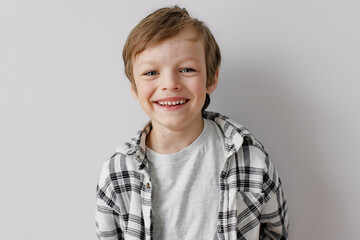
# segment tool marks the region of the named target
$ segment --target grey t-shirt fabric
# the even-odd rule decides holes
[[[202,240],[217,239],[217,222],[219,207],[219,178],[222,165],[225,159],[224,138],[223,134],[215,122],[204,119],[204,127],[202,132],[198,138],[190,145],[182,151],[172,154],[159,154],[146,147],[146,153],[149,160],[149,169],[153,187],[152,198],[153,228],[153,237],[158,240],[179,239],[191,239]]]

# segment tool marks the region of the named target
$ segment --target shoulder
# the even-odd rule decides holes
[[[114,190],[112,186],[118,186],[120,181],[124,180],[124,179],[129,177],[129,175],[139,178],[138,168],[138,164],[133,153],[129,155],[130,148],[127,142],[117,148],[116,152],[109,158],[104,162],[101,169],[99,178],[98,183],[98,188],[109,188]]]
[[[267,152],[261,142],[260,142],[251,134],[248,135],[243,137],[243,141],[241,146],[239,149],[238,153],[240,157],[238,159],[239,163],[244,164],[244,166],[247,166],[259,168],[263,169],[265,172],[268,168],[269,162],[269,156]]]
[[[111,187],[112,184],[118,186],[125,179],[137,179],[141,180],[144,177],[140,173],[142,169],[146,163],[145,150],[145,143],[146,135],[149,133],[151,126],[149,121],[148,123],[143,125],[137,132],[135,136],[129,140],[118,147],[113,155],[103,163],[103,166],[100,175],[98,185],[100,187]]]

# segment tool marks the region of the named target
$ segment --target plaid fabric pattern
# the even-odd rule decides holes
[[[204,112],[203,117],[215,121],[224,133],[226,154],[219,179],[220,185],[220,198],[218,220],[218,238],[222,240],[288,239],[288,222],[287,203],[281,185],[281,181],[262,144],[253,137],[247,129],[225,116],[212,112]],[[101,240],[138,239],[152,239],[152,213],[151,204],[152,184],[149,175],[147,160],[145,153],[145,139],[151,128],[151,124],[147,123],[130,141],[119,147],[114,155],[103,164],[97,187],[97,195],[96,218],[97,238]]]

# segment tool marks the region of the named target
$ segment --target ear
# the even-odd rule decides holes
[[[130,86],[131,84],[131,93],[134,98],[138,99],[137,89],[136,88],[135,83],[131,83]]]
[[[218,71],[216,71],[214,76],[213,83],[211,85],[207,86],[207,93],[209,94],[213,92],[216,88],[218,83],[219,71],[219,69],[216,70]]]

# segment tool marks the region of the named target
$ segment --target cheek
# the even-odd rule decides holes
[[[144,84],[139,84],[137,88],[137,91],[139,98],[144,99],[146,99],[152,96],[155,90],[155,88],[150,84],[146,84],[142,83]]]
[[[194,81],[196,82],[192,83],[190,87],[191,87],[192,91],[195,95],[205,95],[206,93],[206,84],[201,81]]]

